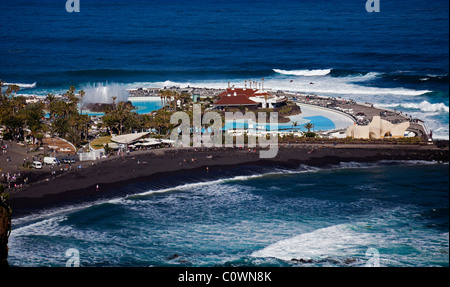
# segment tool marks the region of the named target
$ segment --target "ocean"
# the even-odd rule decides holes
[[[27,95],[45,95],[50,92],[63,94],[72,84],[79,90],[98,83],[117,83],[127,88],[177,86],[191,86],[225,88],[228,82],[242,88],[245,80],[264,81],[264,88],[333,96],[373,103],[381,107],[400,110],[425,121],[435,138],[449,138],[449,1],[427,1],[419,0],[381,1],[381,12],[367,13],[364,1],[314,1],[284,0],[280,1],[260,0],[243,1],[233,0],[153,1],[80,0],[80,13],[67,13],[64,2],[42,1],[7,0],[0,3],[0,9],[4,12],[0,20],[0,56],[2,60],[0,67],[0,79],[7,83],[16,83],[22,87],[21,93]]]
[[[449,1],[402,0],[398,1],[381,1],[380,13],[367,13],[364,1],[236,0],[148,1],[80,0],[80,13],[67,13],[64,1],[44,1],[0,0],[0,20],[0,80],[20,85],[20,94],[44,96],[48,93],[62,94],[72,85],[81,90],[96,84],[117,84],[126,88],[180,86],[224,88],[230,83],[243,88],[245,80],[264,81],[264,88],[345,98],[398,110],[423,120],[437,139],[449,139]],[[341,166],[318,170],[302,167],[295,171],[259,171],[248,175],[243,169],[224,178],[204,179],[202,183],[182,182],[177,186],[153,187],[151,183],[127,187],[137,189],[138,196],[45,214],[40,217],[16,219],[10,241],[10,263],[15,266],[60,266],[66,263],[65,251],[70,248],[79,249],[81,266],[165,266],[174,265],[203,266],[291,266],[297,264],[290,260],[312,258],[312,266],[366,265],[368,248],[378,249],[381,266],[448,266],[448,164],[399,162],[356,167]]]
[[[135,194],[123,198],[99,200],[98,202],[47,211],[14,220],[9,246],[9,263],[13,266],[46,266],[63,267],[72,256],[65,256],[68,250],[77,250],[80,266],[91,267],[115,266],[126,267],[134,266],[225,267],[353,266],[357,267],[366,266],[376,260],[376,266],[410,267],[415,266],[449,266],[449,164],[415,161],[384,161],[364,164],[352,162],[320,168],[301,165],[296,169],[275,168],[264,170],[253,168],[232,170],[207,177],[203,174],[186,176],[173,181],[148,182],[127,186],[127,191]]]

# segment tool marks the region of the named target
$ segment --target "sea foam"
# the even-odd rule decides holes
[[[307,70],[289,70],[273,69],[274,72],[285,75],[303,76],[307,77],[318,76],[323,76],[328,75],[331,71],[331,69],[327,69]]]
[[[401,87],[392,88],[369,87],[358,84],[375,79],[378,73],[369,73],[365,75],[340,77],[331,77],[315,76],[291,78],[285,78],[276,76],[264,78],[264,89],[278,91],[279,90],[302,93],[326,95],[333,95],[349,97],[353,97],[360,96],[360,99],[365,101],[370,100],[376,101],[378,96],[419,96],[431,91],[428,90],[414,90]],[[129,89],[138,87],[149,88],[159,88],[176,86],[181,88],[192,87],[206,88],[223,89],[228,86],[228,81],[224,80],[195,81],[185,82],[167,80],[163,82],[139,82],[125,85]],[[235,79],[230,81],[230,86],[240,87],[244,87],[244,79]]]
[[[4,85],[9,86],[16,85],[20,87],[22,89],[26,89],[35,88],[37,83],[35,82],[31,84],[21,83],[4,83]]]
[[[423,101],[419,103],[403,103],[381,104],[376,105],[380,107],[392,108],[396,108],[417,109],[424,112],[444,112],[449,113],[449,107],[444,104],[446,103],[435,103],[433,104],[427,101]]]
[[[359,232],[354,229],[355,225],[364,225],[362,224],[339,224],[323,228],[318,229],[311,232],[304,233],[294,237],[279,241],[268,246],[261,250],[253,252],[250,256],[257,257],[272,257],[288,261],[295,259],[321,259],[333,257],[347,256],[351,254],[358,253],[360,248],[376,243],[380,238],[375,234],[363,232]]]

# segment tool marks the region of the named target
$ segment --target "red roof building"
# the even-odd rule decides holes
[[[219,106],[256,106],[260,103],[254,101],[249,98],[254,96],[258,90],[251,89],[235,88],[229,88],[224,92],[219,95],[220,99],[213,104]]]
[[[286,103],[288,99],[284,96],[280,96],[272,95],[266,92],[260,92],[256,89],[236,88],[229,88],[224,92],[219,95],[220,99],[213,104],[218,107],[231,106],[250,106],[266,108],[272,108],[287,104]]]

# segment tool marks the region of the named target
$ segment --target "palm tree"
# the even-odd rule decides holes
[[[24,97],[13,97],[11,101],[11,102],[13,105],[13,112],[17,114],[20,110],[24,109],[26,105],[26,101]]]
[[[163,99],[164,95],[164,91],[162,89],[161,91],[160,89],[159,94],[161,101],[161,106],[164,107]]]
[[[192,100],[192,96],[190,94],[186,92],[182,92],[180,96],[181,104],[183,105],[191,100]]]
[[[82,117],[83,123],[84,121],[84,125],[85,133],[84,131],[85,137],[86,142],[88,139],[88,132],[89,128],[90,116],[86,114],[85,116],[81,115]]]
[[[165,109],[165,104],[166,100],[167,90],[161,90],[160,92],[161,102],[162,100],[161,104],[162,102],[162,108]]]
[[[171,110],[172,98],[174,96],[175,92],[171,91],[170,90],[167,96],[168,100],[168,103],[169,111]]]
[[[5,83],[6,82],[3,82],[0,78],[0,98],[2,95],[2,89]]]
[[[128,116],[127,109],[124,103],[120,103],[117,107],[114,114],[115,114],[118,124],[119,135],[120,135],[124,132],[123,131],[124,122]]]
[[[53,106],[56,99],[56,96],[54,94],[50,93],[46,95],[46,108],[49,112],[50,121],[51,120],[53,120]]]
[[[306,123],[304,126],[308,131],[308,133],[312,132],[310,131],[314,126],[314,124],[313,124],[309,122],[310,123]]]
[[[79,93],[81,101],[80,114],[82,114],[83,110],[83,98],[85,94],[86,93],[82,90],[80,90]]]
[[[113,108],[117,107],[116,106],[115,101],[117,98],[117,96],[112,96],[113,104]]]
[[[298,122],[296,121],[294,121],[293,124],[292,132],[294,132],[294,129],[297,125],[298,127]]]
[[[78,103],[80,100],[79,98],[75,96],[75,90],[74,86],[71,86],[66,94],[65,94],[67,98],[70,101],[67,103],[68,107],[67,105],[68,116],[75,113],[76,114],[78,114]]]
[[[103,120],[104,124],[110,128],[111,131],[113,129],[112,128],[116,129],[119,135],[123,134],[125,126],[127,119],[131,118],[133,116],[132,107],[123,102],[119,102],[115,108],[111,110],[107,110],[105,115],[103,116]]]
[[[31,131],[30,134],[32,138],[32,143],[34,144],[38,134],[43,131],[44,131],[45,127],[41,120],[44,115],[44,104],[40,103],[33,103],[35,104],[30,104],[25,107],[26,112],[24,116],[24,126],[28,128]],[[26,140],[24,144],[27,144]]]
[[[46,100],[48,103],[49,104],[50,104],[55,101],[56,97],[53,93],[49,93],[48,95],[47,93]]]
[[[172,93],[171,98],[171,105],[172,103],[172,96],[174,100],[173,102],[174,104],[174,109],[176,112],[177,104],[177,99],[178,101],[180,97],[180,93],[175,91],[175,92]]]
[[[8,86],[8,87],[6,91],[6,93],[8,96],[13,93],[17,93],[20,89],[21,88],[17,85],[12,85]]]
[[[163,104],[164,109],[164,113],[166,111],[166,107],[167,103],[166,101],[170,100],[170,99],[172,95],[172,91],[168,89],[166,90],[163,91],[164,106]]]

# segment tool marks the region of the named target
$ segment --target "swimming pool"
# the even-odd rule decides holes
[[[305,123],[312,123],[313,127],[310,131],[323,131],[339,129],[344,129],[353,124],[353,120],[349,117],[337,112],[327,109],[318,108],[308,105],[298,104],[301,108],[302,112],[301,114],[287,117],[291,120],[286,123],[280,123],[277,125],[270,125],[269,123],[260,125],[252,121],[243,120],[227,121],[224,127],[224,130],[236,129],[259,130],[295,131],[308,131],[305,127]]]
[[[137,108],[136,112],[139,114],[147,114],[151,112],[159,109],[162,107],[160,99],[156,100],[148,101],[132,101],[133,105]]]
[[[135,112],[139,114],[147,114],[159,109],[162,107],[160,98],[155,97],[149,98],[132,98],[130,97],[129,99],[136,108]],[[105,114],[102,112],[93,112],[84,110],[82,114],[86,114],[86,113],[90,116],[102,116]]]
[[[329,119],[323,116],[312,116],[310,117],[304,117],[295,121],[291,121],[287,123],[280,123],[277,125],[268,123],[266,124],[257,124],[252,121],[239,120],[233,121],[227,121],[224,127],[224,130],[237,129],[256,130],[289,131],[308,131],[305,127],[305,123],[311,123],[315,126],[310,131],[331,130],[335,129],[335,124]]]

